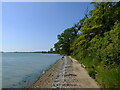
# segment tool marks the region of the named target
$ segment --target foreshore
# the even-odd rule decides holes
[[[76,60],[70,57],[66,56],[63,56],[65,57],[60,59],[47,70],[38,78],[39,79],[27,88],[99,88],[98,84],[90,77],[89,76],[86,70],[82,67],[81,68],[81,64]]]

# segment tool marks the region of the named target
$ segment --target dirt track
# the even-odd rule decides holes
[[[59,60],[50,68],[42,75],[40,77],[34,84],[29,87],[32,88],[99,88],[99,87],[95,81],[90,77],[89,76],[87,72],[84,68],[82,68],[80,63],[77,60],[73,59],[70,57],[65,56],[65,57]]]

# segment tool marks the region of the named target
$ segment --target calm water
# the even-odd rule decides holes
[[[61,56],[57,54],[48,54],[32,53],[3,53],[2,56],[2,87],[5,88],[11,87],[14,88],[19,87],[23,87],[32,83],[39,77],[40,73],[41,73],[49,67],[50,67],[50,65],[54,64],[60,57],[61,59]]]

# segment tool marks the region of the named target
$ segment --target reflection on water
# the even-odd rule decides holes
[[[57,54],[49,54],[33,53],[3,53],[2,56],[2,80],[3,78],[2,82],[2,86],[3,88],[10,87],[14,88],[17,87],[25,87],[23,86],[28,85],[30,84],[37,79],[42,71],[47,69],[50,65],[54,64],[60,57],[61,59],[61,56]]]

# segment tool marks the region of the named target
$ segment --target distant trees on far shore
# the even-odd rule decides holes
[[[8,52],[11,53],[56,53],[53,49],[52,47],[49,51],[29,51],[31,52],[26,51],[20,52],[20,51]],[[0,53],[7,53],[5,52],[1,51],[3,52]]]
[[[55,52],[52,47],[49,51],[37,51],[32,53],[55,53]]]

